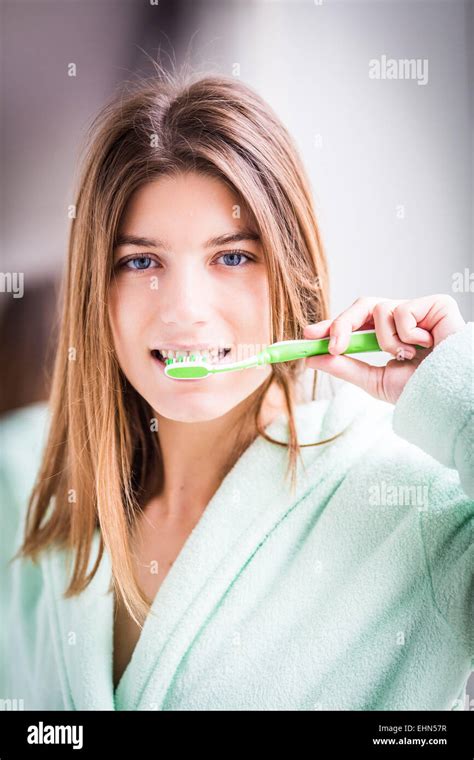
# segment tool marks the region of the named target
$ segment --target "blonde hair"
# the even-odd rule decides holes
[[[141,626],[151,606],[135,579],[131,538],[138,514],[161,481],[163,472],[157,432],[150,432],[151,407],[128,382],[116,359],[107,308],[114,244],[122,215],[132,192],[145,183],[171,173],[192,170],[219,178],[245,203],[260,234],[270,285],[272,341],[302,338],[304,325],[328,318],[328,271],[306,173],[289,133],[265,101],[247,85],[233,78],[214,74],[191,75],[169,74],[161,72],[111,100],[91,123],[70,234],[67,267],[63,283],[59,344],[55,360],[50,401],[50,427],[40,469],[29,501],[24,540],[18,556],[33,558],[52,544],[74,549],[74,567],[65,598],[81,593],[94,577],[106,545],[112,560],[112,582],[134,620]],[[271,365],[272,372],[252,396],[250,412],[242,419],[234,450],[238,457],[257,433],[273,443],[288,446],[288,468],[295,486],[296,458],[301,454],[293,415],[295,382],[305,368],[301,361]],[[289,443],[277,441],[267,436],[259,419],[261,405],[273,381],[283,390],[288,413]],[[100,530],[100,550],[90,574],[86,574],[95,530]],[[305,445],[320,445],[333,439]]]

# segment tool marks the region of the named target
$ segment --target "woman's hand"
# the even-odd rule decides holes
[[[331,337],[329,348],[330,354],[310,357],[305,360],[307,367],[321,370],[359,386],[376,398],[395,404],[402,392],[403,388],[424,358],[441,342],[448,336],[461,330],[466,324],[453,297],[444,293],[407,300],[396,300],[373,297],[359,298],[336,318],[308,325],[304,329],[304,338],[311,339]],[[374,329],[381,349],[396,356],[383,367],[374,366],[348,356],[339,356],[348,346],[351,333],[356,331]],[[424,349],[415,349],[414,344],[422,345]],[[336,344],[332,345],[332,339],[336,339]]]

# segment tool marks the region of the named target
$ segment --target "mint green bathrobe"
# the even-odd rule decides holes
[[[57,550],[46,552],[37,567],[29,562],[5,563],[19,545],[27,496],[37,467],[47,419],[46,407],[39,404],[4,417],[0,425],[1,577],[0,611],[4,620],[0,680],[0,700],[22,700],[23,709],[84,710],[451,710],[466,709],[464,694],[474,655],[473,322],[445,340],[418,367],[395,406],[377,400],[353,385],[342,382],[333,399],[317,400],[297,407],[297,426],[301,444],[347,432],[330,444],[302,449],[306,471],[299,465],[298,491],[293,498],[284,482],[286,450],[259,437],[241,457],[212,498],[160,588],[130,662],[115,692],[112,683],[113,599],[107,591],[111,575],[110,557],[106,551],[92,584],[79,596],[65,601],[62,596],[67,580],[64,554]],[[266,430],[273,437],[287,441],[287,425],[282,414]]]

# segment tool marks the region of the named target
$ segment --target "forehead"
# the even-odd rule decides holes
[[[161,177],[138,188],[130,197],[121,220],[120,231],[148,237],[157,237],[178,244],[206,240],[212,235],[235,230],[255,228],[251,221],[251,217],[245,205],[226,183],[214,177],[190,172],[191,173]]]

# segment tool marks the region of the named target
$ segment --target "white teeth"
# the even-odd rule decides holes
[[[179,357],[182,357],[186,359],[194,356],[196,360],[199,360],[206,356],[211,361],[216,361],[224,359],[226,355],[224,349],[216,348],[210,348],[210,349],[198,351],[188,351],[163,349],[159,349],[162,356],[166,359],[175,359]]]

